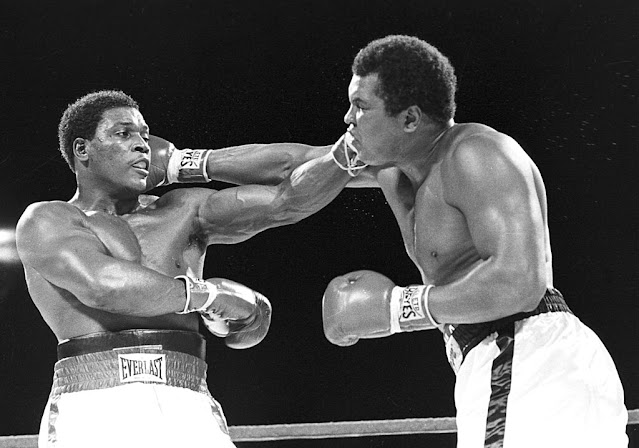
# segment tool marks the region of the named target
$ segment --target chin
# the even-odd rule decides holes
[[[147,190],[146,181],[142,181],[144,182],[138,182],[130,184],[129,185],[125,187],[126,193],[131,196],[135,196],[139,195],[143,193]]]

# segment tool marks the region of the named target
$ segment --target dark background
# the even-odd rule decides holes
[[[330,145],[344,132],[350,64],[357,50],[371,40],[389,34],[412,34],[431,42],[447,55],[456,68],[459,84],[457,122],[478,121],[494,127],[516,138],[539,165],[547,184],[556,284],[575,313],[602,338],[618,366],[629,410],[639,408],[639,368],[636,361],[639,310],[637,188],[639,4],[635,0],[590,2],[561,1],[269,1],[99,1],[2,3],[0,11],[1,60],[0,225],[11,229],[29,202],[70,198],[75,188],[74,178],[57,151],[57,123],[67,104],[89,91],[106,88],[122,89],[138,100],[152,132],[173,141],[178,147],[220,147],[245,143],[289,141]],[[402,334],[345,348],[334,347],[323,338],[320,298],[327,283],[336,275],[363,268],[381,271],[400,284],[421,282],[417,271],[405,255],[397,227],[381,194],[373,190],[345,191],[323,211],[296,225],[267,231],[242,244],[210,247],[205,274],[231,278],[265,293],[274,305],[273,323],[266,341],[248,351],[232,351],[212,337],[209,344],[209,385],[214,396],[222,403],[230,425],[265,424],[454,416],[453,375],[445,359],[442,342],[436,332]],[[0,263],[0,380],[1,434],[35,434],[50,387],[56,341],[28,297],[20,264]],[[242,446],[430,446],[453,447],[455,435],[422,435],[333,440],[238,444]],[[637,444],[639,426],[630,427],[631,445]]]

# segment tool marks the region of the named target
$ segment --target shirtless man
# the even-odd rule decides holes
[[[124,447],[154,446],[233,447],[221,408],[207,390],[204,338],[198,333],[200,321],[231,348],[249,348],[267,336],[272,306],[264,296],[238,283],[221,278],[201,279],[207,246],[240,242],[266,229],[296,222],[326,206],[351,178],[333,162],[329,148],[292,144],[271,145],[262,152],[255,145],[216,151],[175,149],[169,142],[149,135],[149,129],[134,99],[119,91],[102,91],[86,95],[67,108],[59,125],[60,150],[76,177],[77,191],[69,201],[38,202],[27,207],[17,226],[17,244],[31,298],[59,341],[52,391],[41,422],[39,447]],[[206,188],[176,188],[159,197],[142,194],[152,186],[177,182],[205,182],[213,178],[237,183],[258,182],[266,185],[245,185],[217,191]]]
[[[475,123],[454,123],[456,78],[449,60],[434,47],[412,36],[390,36],[369,43],[355,58],[348,92],[350,107],[345,118],[359,153],[352,156],[377,169],[377,180],[397,220],[407,253],[420,271],[423,284],[400,287],[382,274],[358,270],[332,280],[322,300],[325,336],[334,344],[348,347],[362,338],[386,337],[398,332],[437,329],[443,333],[447,356],[456,375],[455,400],[457,411],[458,447],[626,447],[626,413],[622,388],[614,363],[599,338],[570,311],[559,291],[554,288],[545,187],[538,168],[514,139],[487,126]]]

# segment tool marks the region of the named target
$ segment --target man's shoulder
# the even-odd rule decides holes
[[[20,218],[21,222],[28,221],[35,219],[44,219],[59,218],[72,215],[81,216],[82,212],[78,208],[67,202],[56,200],[54,201],[42,201],[33,203],[27,206]]]
[[[512,152],[524,151],[517,142],[511,137],[488,126],[477,123],[466,123],[464,124],[456,125],[455,133],[450,140],[450,144],[445,161],[448,168],[453,169],[461,169],[468,168],[477,169],[481,168],[490,169],[492,163],[496,163],[500,159],[504,157],[510,157]]]
[[[142,210],[154,210],[196,207],[212,195],[218,191],[214,189],[199,187],[180,187],[168,191],[158,196],[152,195],[142,195],[138,198]]]
[[[498,147],[506,139],[511,139],[507,135],[489,126],[479,123],[463,123],[461,124],[456,124],[452,130],[453,134],[451,141],[451,148],[453,151],[460,150],[466,150],[474,147],[481,146]]]
[[[140,203],[149,205],[155,203],[159,203],[178,200],[196,200],[214,193],[218,191],[209,187],[189,186],[187,187],[181,186],[169,190],[160,195],[150,195],[146,194],[138,196]]]
[[[465,188],[477,189],[481,187],[496,188],[501,185],[505,185],[507,180],[518,177],[528,172],[532,162],[530,158],[516,140],[506,134],[497,131],[485,125],[470,123],[458,131],[451,144],[442,164],[442,180],[447,190],[465,192],[463,188],[459,189],[459,185],[465,185]]]
[[[18,247],[36,247],[46,240],[64,234],[70,229],[77,225],[81,226],[85,216],[83,212],[73,205],[63,201],[44,201],[30,204],[25,210],[18,221],[16,228],[16,240],[20,243]]]

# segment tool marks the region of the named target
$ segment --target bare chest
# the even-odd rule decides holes
[[[176,275],[183,272],[190,267],[194,272],[198,270],[205,247],[201,240],[197,237],[193,216],[183,210],[175,210],[170,207],[154,207],[123,216],[116,216],[101,212],[93,213],[87,217],[87,226],[101,241],[110,255],[117,258],[135,262],[168,275]]]
[[[464,216],[459,210],[446,203],[440,181],[435,173],[415,192],[407,185],[400,185],[385,189],[386,198],[397,220],[407,253],[422,274],[423,280],[437,284],[451,281],[463,275],[478,259]]]

